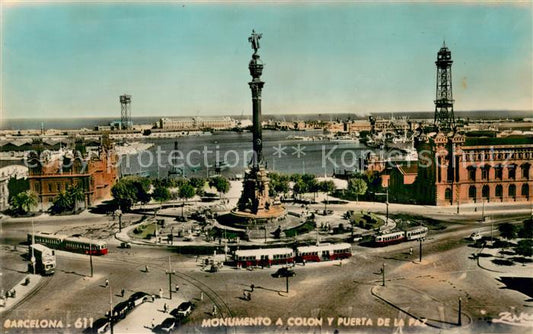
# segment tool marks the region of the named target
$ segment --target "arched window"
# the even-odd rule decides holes
[[[500,165],[498,165],[494,167],[495,169],[495,178],[501,180],[503,177],[503,167]]]
[[[482,180],[488,180],[489,178],[490,165],[486,165],[482,167]]]
[[[477,190],[475,186],[470,186],[469,189],[469,198],[471,198],[475,199],[477,194]]]
[[[514,164],[510,164],[508,168],[508,178],[514,180],[516,177],[516,165]]]
[[[526,182],[526,184],[523,184],[521,188],[521,195],[525,197],[529,197],[529,186]]]
[[[469,166],[468,169],[468,179],[471,181],[475,181],[476,179],[476,168],[472,166]]]
[[[488,199],[490,196],[490,189],[488,185],[484,185],[482,189],[482,196],[483,198]]]
[[[447,200],[451,200],[452,198],[452,192],[450,188],[446,188],[445,193],[445,199]]]
[[[512,184],[510,186],[509,184],[508,193],[509,197],[514,197],[512,198],[516,197],[516,185]]]
[[[497,185],[495,189],[495,196],[498,197],[503,197],[503,189],[502,185]]]
[[[522,178],[525,179],[529,179],[529,175],[530,165],[529,163],[524,163],[526,164],[521,165]]]

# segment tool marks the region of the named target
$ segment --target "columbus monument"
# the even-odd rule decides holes
[[[263,35],[252,31],[251,35],[248,39],[254,52],[248,66],[252,79],[249,84],[252,94],[253,120],[252,133],[253,131],[253,155],[249,165],[249,169],[245,174],[243,185],[243,191],[237,206],[232,212],[235,215],[244,218],[249,221],[260,222],[274,218],[277,218],[285,214],[285,209],[280,205],[275,205],[269,194],[269,180],[262,151],[262,126],[261,95],[264,84],[260,77],[264,66],[258,53],[260,46],[259,41]]]

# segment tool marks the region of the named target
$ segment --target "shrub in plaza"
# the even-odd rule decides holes
[[[517,230],[516,226],[510,223],[504,223],[500,225],[499,224],[498,229],[502,238],[510,240],[515,238],[517,234]]]
[[[521,238],[533,239],[533,219],[531,218],[523,221],[523,224],[518,233],[518,236]]]
[[[514,247],[514,250],[517,255],[520,255],[525,257],[529,257],[533,256],[533,240],[529,239],[525,239],[527,240],[519,240],[517,246]]]

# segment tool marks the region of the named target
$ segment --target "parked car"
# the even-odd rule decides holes
[[[170,317],[165,319],[162,323],[156,326],[153,330],[154,332],[159,333],[169,333],[175,329],[179,326],[179,320],[173,317]]]
[[[128,249],[126,248],[131,248],[131,243],[127,242],[121,242],[119,248],[123,248]]]
[[[93,322],[91,327],[90,327],[83,331],[83,333],[90,334],[108,334],[112,331],[110,331],[110,327],[111,327],[108,319],[106,318],[100,318]]]
[[[471,234],[469,238],[474,241],[476,241],[482,239],[481,233],[480,235],[478,232],[475,232]]]
[[[181,303],[177,308],[176,308],[169,313],[177,318],[184,318],[190,315],[192,311],[193,305],[190,301],[189,301]]]
[[[281,267],[283,268],[279,268],[276,272],[272,274],[272,277],[278,278],[281,277],[291,277],[295,276],[295,271],[286,267]]]
[[[124,301],[119,303],[113,308],[113,321],[116,322],[120,319],[124,319],[129,312],[130,312],[131,308],[130,305],[132,304],[128,301]],[[109,310],[106,314],[106,316],[109,316]]]
[[[145,292],[136,292],[130,296],[129,301],[133,307],[137,306],[151,299],[151,295]]]

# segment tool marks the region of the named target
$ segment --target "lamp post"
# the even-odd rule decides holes
[[[462,300],[463,299],[459,298],[458,303],[458,326],[461,326],[462,325],[461,312],[462,304]]]
[[[94,271],[93,267],[92,250],[92,240],[89,245],[89,251],[90,267],[90,276],[92,279]]]
[[[385,263],[383,263],[382,266],[382,286],[386,287],[385,286]]]
[[[165,273],[168,275],[169,291],[169,299],[172,300],[172,275],[176,272],[172,271],[171,263],[171,259],[169,255],[169,270]]]
[[[419,241],[419,261],[421,264],[422,260],[422,243],[424,240],[424,238],[420,238]]]
[[[30,259],[32,267],[32,274],[35,274],[36,272],[36,260],[34,252],[35,238],[35,236],[34,223],[32,218],[32,236],[31,255],[31,259]]]

